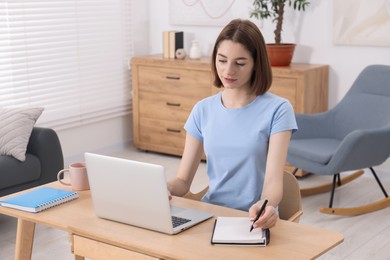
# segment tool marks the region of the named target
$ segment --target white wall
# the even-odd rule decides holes
[[[84,161],[84,152],[93,152],[107,154],[122,150],[131,145],[132,137],[132,115],[127,115],[125,116],[83,126],[81,127],[57,131],[61,144],[64,156],[64,162],[65,166],[77,161]]]
[[[346,46],[337,45],[333,44],[332,30],[333,22],[333,1],[317,0],[312,0],[311,5],[305,13],[290,12],[287,14],[283,36],[285,42],[292,41],[298,44],[293,60],[293,62],[327,64],[330,66],[329,84],[329,108],[335,106],[345,94],[353,82],[360,71],[366,66],[370,64],[386,64],[390,65],[390,47]],[[169,0],[149,0],[149,15],[150,19],[149,24],[150,28],[149,33],[149,54],[162,53],[162,41],[161,32],[165,30],[182,30],[185,34],[185,48],[188,54],[192,39],[197,39],[200,43],[204,54],[209,55],[215,40],[222,27],[205,26],[171,25],[169,22]],[[251,6],[253,0],[237,0],[233,6],[232,11],[237,17],[248,19]],[[270,22],[266,21],[263,25],[262,31],[267,42],[273,42],[273,26]],[[380,170],[390,172],[390,160],[377,169]],[[288,22],[293,25],[288,27]],[[260,21],[256,23],[261,26]]]

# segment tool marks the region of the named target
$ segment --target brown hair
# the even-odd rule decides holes
[[[252,90],[257,95],[261,95],[268,91],[272,83],[272,72],[266,49],[266,45],[263,37],[257,26],[252,22],[248,20],[234,19],[223,28],[216,40],[212,54],[211,61],[212,68],[212,73],[214,77],[214,85],[219,88],[223,86],[216,69],[216,59],[217,51],[221,42],[225,40],[230,40],[236,43],[242,44],[251,54],[254,61],[254,70],[250,81]]]

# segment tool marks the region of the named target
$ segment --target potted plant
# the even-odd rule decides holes
[[[301,11],[305,11],[305,9],[309,4],[309,0],[253,0],[253,8],[250,12],[250,17],[263,20],[268,18],[272,18],[272,21],[276,23],[276,26],[274,31],[275,39],[275,44],[267,44],[267,50],[270,60],[272,66],[288,66],[291,62],[293,54],[295,48],[295,44],[282,43],[281,35],[283,30],[283,23],[284,17],[285,7],[291,7],[295,10]]]

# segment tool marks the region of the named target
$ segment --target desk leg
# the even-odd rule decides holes
[[[16,241],[15,258],[17,260],[27,260],[31,259],[33,242],[34,238],[35,227],[35,223],[25,220],[18,218],[17,227]]]
[[[70,241],[72,245],[71,246],[71,251],[74,255],[74,260],[85,260],[85,257],[83,256],[76,255],[74,252],[74,245],[73,238],[73,234],[70,234],[69,237],[69,241]]]

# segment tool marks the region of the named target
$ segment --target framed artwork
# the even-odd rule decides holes
[[[334,0],[334,19],[333,23],[334,35],[334,43],[344,45],[355,45],[378,46],[390,46],[390,0]]]
[[[251,5],[251,0],[169,0],[169,13],[170,24],[175,25],[219,26],[223,26],[233,19],[239,17],[247,19],[249,18],[249,8]]]

